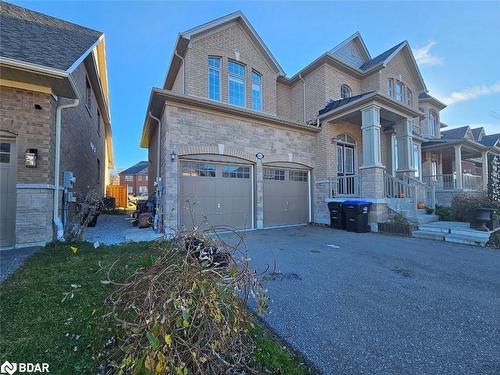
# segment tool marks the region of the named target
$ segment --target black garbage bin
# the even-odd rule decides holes
[[[345,215],[342,211],[342,203],[340,202],[330,202],[328,203],[328,207],[330,214],[330,225],[332,228],[341,229],[345,229],[346,220],[345,219]]]
[[[368,218],[369,210],[371,203],[366,201],[344,201],[342,205],[342,209],[346,219],[346,230],[348,231],[360,233],[365,233],[370,231],[370,228],[368,224]]]

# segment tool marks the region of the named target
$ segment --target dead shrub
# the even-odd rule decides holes
[[[254,345],[248,331],[252,324],[252,317],[246,306],[249,297],[254,297],[259,312],[263,313],[267,307],[267,292],[257,280],[255,271],[249,269],[247,253],[242,238],[238,233],[238,244],[230,245],[217,236],[194,230],[189,232],[179,232],[171,242],[162,242],[155,246],[161,246],[162,254],[152,265],[139,270],[124,284],[116,284],[120,286],[109,298],[118,327],[117,347],[110,359],[110,363],[117,374],[223,374],[252,372],[248,365]]]
[[[94,190],[90,190],[86,194],[76,195],[77,200],[74,213],[70,215],[70,219],[66,225],[65,232],[65,240],[72,242],[81,240],[84,232],[88,226],[92,223],[101,212],[103,207],[103,199]]]

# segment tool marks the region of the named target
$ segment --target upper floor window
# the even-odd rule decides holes
[[[403,89],[403,85],[401,82],[397,81],[396,80],[395,91],[395,99],[401,102],[403,101],[403,94],[404,96]]]
[[[256,110],[257,111],[261,111],[262,109],[262,76],[258,73],[256,71],[252,71],[252,109]]]
[[[126,175],[125,177],[125,181],[133,181],[133,176],[129,175]]]
[[[97,133],[100,137],[101,129],[101,115],[99,110],[97,110]]]
[[[350,98],[352,94],[351,89],[345,84],[341,86],[341,99],[343,99]]]
[[[245,87],[245,66],[234,61],[229,60],[228,65],[228,98],[229,104],[245,107],[246,100],[245,95],[246,88]]]
[[[209,89],[209,98],[213,100],[220,100],[220,69],[221,59],[217,57],[209,57],[208,60],[209,72],[208,70],[209,77],[208,81]]]
[[[412,92],[410,88],[407,88],[406,99],[407,105],[411,107],[413,106],[413,96]]]
[[[387,95],[391,97],[395,96],[394,95],[394,80],[392,79],[388,79],[387,86]]]
[[[85,103],[88,109],[90,110],[91,108],[91,87],[88,78],[86,78],[86,82],[85,99]]]
[[[432,111],[430,111],[429,116],[429,125],[430,135],[434,137],[435,137],[438,135],[438,131],[437,126],[438,126],[437,115]]]

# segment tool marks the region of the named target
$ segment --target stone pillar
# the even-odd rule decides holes
[[[486,193],[488,190],[488,153],[487,151],[483,151],[482,154],[482,177],[483,189]]]
[[[456,182],[456,189],[461,189],[463,188],[462,179],[462,173],[461,152],[461,145],[456,145],[454,146],[455,156],[455,162]]]
[[[164,172],[162,176],[163,189],[162,204],[164,231],[167,236],[174,234],[178,227],[180,220],[180,216],[182,213],[182,206],[178,207],[179,194],[178,189],[179,184],[177,179],[180,179],[179,172],[180,163],[178,157],[173,161],[167,160],[165,163]],[[184,201],[179,203],[183,205]]]
[[[397,174],[408,174],[413,175],[415,171],[414,164],[413,152],[412,129],[412,120],[406,118],[396,123],[396,134],[398,149],[397,149],[398,165]]]
[[[381,151],[380,128],[381,130],[380,121],[380,108],[374,105],[371,105],[362,109],[362,126],[363,162],[362,168],[383,167],[381,160]]]
[[[257,160],[255,167],[256,191],[255,199],[256,205],[256,223],[257,229],[262,229],[264,226],[264,213],[263,190],[263,169],[262,160]]]

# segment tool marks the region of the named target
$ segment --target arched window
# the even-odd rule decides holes
[[[356,140],[351,135],[347,134],[341,134],[336,137],[336,141],[339,142],[348,144],[352,145],[356,145]]]
[[[341,99],[351,98],[352,92],[348,85],[343,84],[341,87]]]

